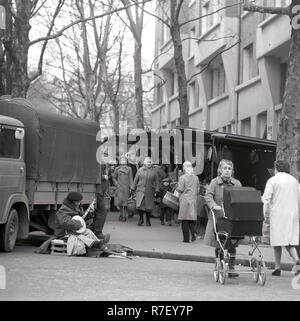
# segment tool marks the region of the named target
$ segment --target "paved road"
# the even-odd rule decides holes
[[[135,257],[131,260],[120,258],[100,258],[66,257],[34,254],[35,247],[23,246],[17,246],[13,253],[0,253],[0,264],[6,268],[6,290],[0,290],[0,301],[13,300],[78,300],[125,301],[145,300],[150,301],[180,300],[185,301],[220,300],[300,300],[300,290],[294,290],[291,285],[292,275],[288,272],[284,272],[281,278],[272,277],[268,269],[267,274],[267,282],[264,288],[254,283],[250,274],[244,275],[235,280],[230,280],[223,286],[213,281],[212,274],[213,264],[194,262],[156,259]]]

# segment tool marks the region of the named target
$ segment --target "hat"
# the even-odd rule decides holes
[[[70,201],[81,201],[83,197],[81,193],[77,192],[71,192],[67,195],[67,199]]]

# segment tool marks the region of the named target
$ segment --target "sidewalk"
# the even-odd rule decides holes
[[[175,224],[171,227],[167,225],[161,226],[159,218],[151,218],[151,227],[145,226],[137,226],[138,216],[136,215],[125,222],[118,221],[119,212],[110,212],[107,216],[107,220],[104,229],[104,233],[111,233],[110,243],[115,244],[120,244],[125,245],[133,249],[134,255],[139,256],[164,259],[169,259],[195,261],[213,263],[214,261],[214,249],[203,244],[203,240],[199,239],[192,243],[186,243],[182,242],[182,236],[181,225]],[[274,269],[274,259],[273,250],[270,246],[260,245],[259,248],[261,251],[267,268]],[[237,264],[248,265],[248,253],[252,245],[240,244],[237,251]],[[282,250],[282,270],[291,271],[293,264],[292,260],[289,256],[285,249]],[[258,256],[257,251],[255,256]]]

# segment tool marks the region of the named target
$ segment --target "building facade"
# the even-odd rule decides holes
[[[289,51],[291,29],[289,17],[278,15],[263,14],[255,12],[243,12],[237,0],[212,0],[208,1],[186,0],[181,10],[180,21],[182,23],[181,34],[188,87],[189,113],[189,123],[190,127],[271,139],[276,139],[286,79],[287,63]],[[179,124],[179,111],[177,83],[177,76],[174,62],[172,41],[168,27],[158,18],[156,22],[155,45],[155,88],[153,108],[151,114],[153,128],[173,128]],[[169,1],[157,1],[157,13],[164,22],[168,20]],[[272,6],[289,6],[290,0],[260,0],[256,4]]]

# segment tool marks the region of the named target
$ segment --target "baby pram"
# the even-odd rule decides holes
[[[229,247],[236,247],[240,241],[246,236],[250,237],[249,244],[251,247],[248,254],[249,266],[250,270],[238,270],[237,273],[249,273],[253,274],[253,279],[257,284],[258,282],[264,287],[266,280],[266,269],[262,254],[259,248],[259,240],[262,235],[263,211],[260,192],[253,188],[243,187],[224,187],[224,196],[222,210],[218,214],[211,210],[211,212],[216,239],[218,246],[216,250],[216,259],[214,273],[214,280],[224,285],[229,272],[229,260],[230,258]]]

